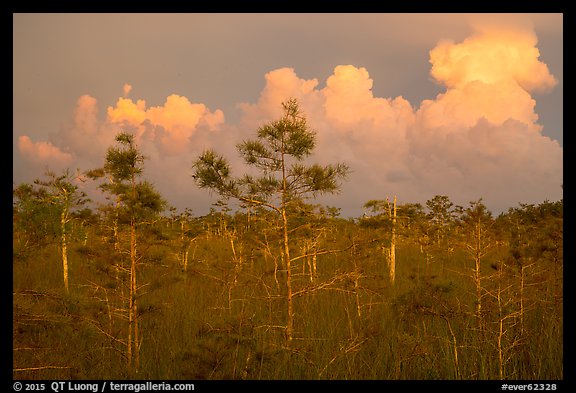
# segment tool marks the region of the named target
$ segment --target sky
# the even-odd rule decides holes
[[[464,207],[480,198],[495,215],[521,204],[561,200],[563,179],[563,14],[388,14],[384,13],[242,14],[17,14],[13,15],[13,181],[15,185],[41,177],[46,170],[85,170],[101,167],[118,131],[134,132],[139,148],[147,156],[143,178],[153,183],[170,205],[181,211],[188,207],[197,215],[206,214],[219,196],[197,187],[192,178],[192,163],[205,149],[213,149],[230,160],[233,175],[242,175],[246,170],[235,146],[243,140],[255,138],[258,127],[282,116],[281,102],[296,97],[317,139],[316,150],[305,162],[323,164],[345,163],[352,169],[339,194],[319,198],[313,202],[340,208],[342,217],[359,217],[367,200],[398,197],[399,203],[422,203],[438,195],[447,195],[453,203]],[[78,183],[86,191],[93,193],[91,184]]]

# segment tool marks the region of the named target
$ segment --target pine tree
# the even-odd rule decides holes
[[[15,196],[21,199],[21,207],[33,208],[33,216],[38,212],[42,212],[42,206],[54,212],[58,215],[58,221],[57,230],[59,237],[60,251],[62,260],[63,272],[63,280],[66,293],[69,293],[69,281],[68,246],[70,238],[69,233],[69,224],[73,217],[71,213],[85,204],[89,200],[84,192],[80,191],[77,185],[73,184],[75,177],[67,168],[60,176],[48,169],[45,173],[46,179],[37,179],[33,182],[37,187],[35,188],[30,185],[20,185],[14,192]],[[30,203],[25,203],[27,199]]]
[[[115,212],[118,221],[128,225],[130,234],[130,253],[128,316],[127,358],[128,366],[137,372],[139,367],[139,352],[141,342],[138,319],[138,298],[137,269],[139,258],[137,251],[137,230],[139,225],[144,223],[148,218],[153,217],[165,209],[166,202],[148,181],[137,182],[137,178],[142,174],[145,157],[141,154],[136,145],[134,135],[122,132],[117,135],[115,139],[119,146],[107,149],[104,168],[90,171],[90,175],[95,178],[106,176],[109,181],[99,186],[102,190],[115,196],[117,202]]]
[[[286,266],[287,314],[286,337],[288,342],[292,341],[294,326],[293,295],[291,275],[291,268],[289,220],[290,208],[304,199],[327,193],[336,193],[339,189],[339,181],[346,178],[350,168],[343,164],[321,166],[317,164],[306,166],[301,162],[311,154],[315,146],[315,132],[310,129],[295,99],[290,99],[283,103],[284,115],[278,120],[270,122],[260,127],[257,132],[257,139],[245,141],[237,145],[237,149],[246,163],[260,171],[260,176],[247,174],[241,177],[233,178],[227,160],[212,150],[205,151],[193,164],[194,178],[199,187],[214,190],[223,197],[232,198],[254,207],[264,207],[277,213],[282,222],[283,256]]]

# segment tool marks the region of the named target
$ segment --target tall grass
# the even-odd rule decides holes
[[[295,300],[294,340],[288,346],[284,334],[286,302],[282,266],[274,274],[274,264],[255,243],[244,242],[235,258],[226,234],[198,237],[186,273],[177,262],[178,242],[177,230],[168,228],[162,238],[144,240],[145,253],[141,263],[139,282],[145,285],[140,293],[141,363],[137,375],[128,371],[119,341],[124,339],[127,327],[121,316],[111,313],[109,305],[122,305],[121,292],[114,278],[113,263],[116,259],[109,244],[96,237],[84,247],[79,244],[70,247],[70,295],[64,294],[61,267],[57,246],[51,245],[14,262],[14,369],[14,377],[21,379],[118,379],[127,378],[162,379],[499,379],[495,323],[504,311],[489,307],[482,323],[486,330],[481,330],[474,312],[475,300],[474,284],[470,275],[472,264],[464,252],[436,249],[427,261],[418,246],[405,241],[397,246],[396,283],[388,282],[386,257],[377,244],[366,242],[355,249],[317,257],[318,275],[312,283],[301,259],[294,268],[294,291],[304,291]],[[504,379],[562,379],[562,291],[547,284],[559,276],[549,266],[541,266],[526,290],[527,308],[524,316],[525,334],[512,329],[504,336],[507,347]],[[323,246],[345,250],[350,237],[336,231]],[[484,261],[485,284],[488,291],[494,284],[488,276],[500,256],[496,253]],[[234,272],[240,250],[242,265]],[[95,291],[94,282],[107,290]],[[508,284],[518,285],[510,275]],[[518,337],[517,345],[510,344]]]

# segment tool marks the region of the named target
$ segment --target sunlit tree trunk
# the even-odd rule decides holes
[[[472,278],[475,288],[475,315],[477,318],[479,331],[484,331],[483,310],[483,294],[481,264],[483,259],[487,254],[492,246],[492,239],[488,229],[493,221],[490,213],[480,201],[470,202],[470,206],[464,213],[462,217],[464,225],[464,228],[470,237],[465,243],[465,248],[475,263],[472,269]]]
[[[287,189],[286,172],[284,152],[284,142],[282,139],[281,165],[282,167],[282,185],[283,189],[282,196],[281,212],[283,225],[283,233],[284,251],[287,271],[286,276],[287,300],[287,317],[286,338],[288,342],[291,342],[293,334],[293,301],[291,275],[291,262],[289,246],[288,225],[288,221],[286,212],[287,196]]]
[[[134,369],[138,374],[139,364],[139,341],[138,318],[137,295],[137,284],[136,275],[137,271],[136,267],[137,263],[137,252],[136,221],[134,211],[131,212],[130,227],[130,258],[131,262],[130,275],[130,288],[129,315],[133,336],[133,340],[132,344],[134,348],[133,354],[134,360]],[[131,180],[133,201],[136,201],[136,177],[134,172],[134,168],[132,168]],[[128,362],[131,362],[130,357]]]
[[[287,269],[286,277],[287,299],[287,317],[286,338],[289,343],[292,340],[293,332],[293,297],[292,293],[291,270],[291,263],[289,247],[288,228],[288,222],[286,214],[285,209],[282,209],[283,228],[284,248],[285,257],[286,263],[286,271]]]
[[[474,274],[473,276],[476,289],[476,315],[480,320],[482,309],[482,297],[481,274],[481,263],[482,253],[481,245],[482,233],[482,229],[480,220],[476,223],[474,245],[475,243],[474,255],[475,263]]]
[[[61,250],[63,265],[63,276],[66,293],[69,293],[68,264],[67,255],[67,237],[66,226],[68,215],[68,209],[65,205],[61,214]]]
[[[114,246],[114,250],[118,253],[120,252],[119,237],[118,218],[118,214],[116,211],[113,221],[113,228]],[[115,208],[118,209],[118,207]]]
[[[137,258],[136,251],[136,232],[135,223],[131,223],[131,267],[130,274],[131,278],[130,293],[130,311],[133,328],[134,364],[134,368],[137,374],[138,373],[139,367],[139,352],[140,344],[138,320],[137,291],[137,283],[136,276],[137,272],[136,265]]]
[[[389,272],[391,284],[394,285],[395,281],[396,263],[396,257],[395,253],[396,243],[396,229],[397,207],[397,199],[394,195],[393,207],[389,209],[392,224],[391,235],[391,242],[389,254]]]

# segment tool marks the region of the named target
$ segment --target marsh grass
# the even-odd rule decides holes
[[[369,379],[386,380],[419,379],[498,379],[497,322],[503,311],[487,302],[481,331],[475,314],[474,284],[471,277],[472,262],[463,251],[435,250],[427,259],[417,246],[406,240],[397,245],[396,280],[394,286],[387,279],[387,260],[376,244],[366,242],[354,252],[348,251],[318,256],[318,274],[312,283],[303,259],[294,267],[294,288],[302,294],[295,298],[294,338],[288,346],[284,336],[286,300],[283,276],[281,260],[276,273],[270,256],[265,256],[260,245],[238,237],[235,257],[226,234],[198,237],[187,270],[183,271],[177,260],[178,231],[170,227],[142,241],[145,252],[141,262],[139,282],[144,285],[140,293],[141,363],[137,375],[128,372],[120,340],[125,339],[127,326],[122,317],[111,314],[110,306],[122,306],[121,281],[115,280],[113,263],[122,263],[122,256],[113,255],[112,245],[95,236],[87,245],[73,244],[70,248],[70,295],[65,295],[57,245],[50,245],[14,259],[13,335],[14,377],[20,379],[246,379],[250,380],[305,379]],[[561,282],[561,271],[542,264],[529,278],[530,286],[525,290],[524,333],[514,324],[503,337],[507,357],[504,369],[506,379],[562,379],[562,289],[550,284]],[[493,267],[505,254],[495,252],[483,261],[485,291],[494,290],[496,282],[489,277]],[[325,238],[328,246],[345,250],[349,238],[344,231]],[[509,290],[510,314],[518,308],[517,293]],[[517,289],[516,277],[510,274],[506,283]]]

